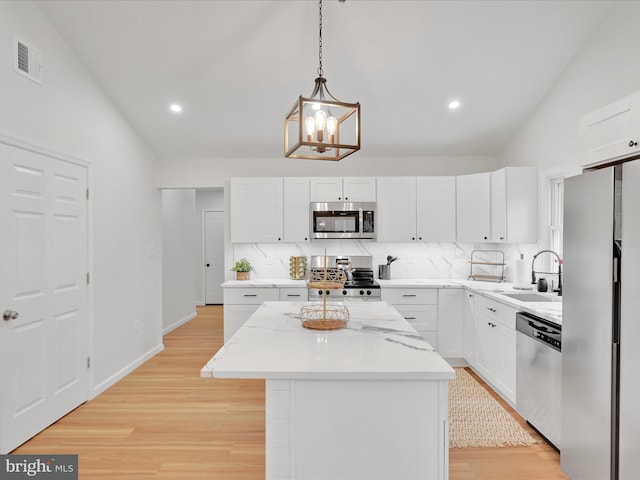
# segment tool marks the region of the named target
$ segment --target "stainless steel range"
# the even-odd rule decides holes
[[[309,289],[308,294],[309,301],[321,300],[325,294],[328,300],[338,301],[360,299],[360,300],[379,301],[381,296],[380,285],[375,281],[371,256],[327,256],[327,267],[343,269],[347,279],[342,289],[334,290],[327,290]],[[324,255],[310,256],[309,270],[313,273],[321,274],[324,268]]]

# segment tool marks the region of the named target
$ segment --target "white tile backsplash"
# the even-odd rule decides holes
[[[367,255],[372,256],[374,272],[377,276],[378,264],[386,264],[387,255],[399,257],[391,266],[391,279],[398,279],[466,279],[470,272],[470,256],[474,249],[496,249],[505,252],[505,276],[511,281],[513,274],[513,263],[522,252],[529,261],[539,249],[536,244],[479,244],[450,242],[440,243],[380,243],[368,240],[317,240],[312,242],[295,244],[287,243],[233,244],[234,259],[247,258],[254,267],[253,278],[289,278],[289,257],[319,255],[326,253],[330,255]],[[495,269],[474,267],[474,273],[496,274]]]

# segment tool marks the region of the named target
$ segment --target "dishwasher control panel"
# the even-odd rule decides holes
[[[558,325],[525,312],[518,312],[516,316],[516,330],[534,339],[547,344],[556,350],[561,351],[562,339],[561,326]]]

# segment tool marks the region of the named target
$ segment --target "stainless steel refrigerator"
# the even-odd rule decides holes
[[[640,477],[640,321],[640,159],[565,179],[564,226],[564,272],[562,350],[561,469],[573,480],[603,480],[607,479],[636,480]]]

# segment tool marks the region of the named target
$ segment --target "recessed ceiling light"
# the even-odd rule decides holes
[[[178,104],[174,104],[170,105],[170,110],[175,113],[179,113],[182,111],[182,107]]]
[[[461,102],[457,100],[454,100],[449,103],[449,108],[453,110],[459,108],[461,104]]]

